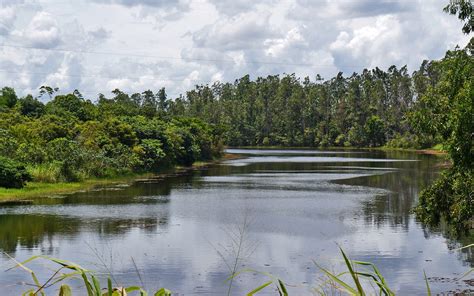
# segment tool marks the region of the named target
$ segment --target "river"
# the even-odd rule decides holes
[[[468,283],[457,278],[474,266],[473,251],[455,249],[474,242],[473,235],[458,239],[450,238],[443,228],[429,229],[417,222],[411,210],[416,203],[420,190],[438,176],[441,157],[404,152],[363,151],[275,150],[231,149],[227,152],[242,154],[242,158],[228,160],[205,169],[154,180],[141,180],[128,186],[120,185],[56,197],[38,199],[32,205],[0,207],[0,250],[19,260],[40,254],[73,261],[99,273],[110,273],[119,285],[142,285],[151,290],[160,287],[166,287],[179,295],[227,295],[229,269],[248,270],[236,277],[232,284],[232,295],[242,295],[269,280],[263,273],[270,273],[286,282],[291,295],[311,295],[311,291],[325,280],[316,263],[333,271],[345,271],[338,246],[344,249],[351,258],[376,264],[392,289],[401,295],[426,295],[423,270],[429,278],[432,291],[436,293],[474,289]],[[30,275],[19,269],[3,271],[15,264],[4,254],[0,259],[0,289],[2,295],[18,295],[29,289]],[[44,282],[51,274],[54,265],[42,260],[28,264]],[[272,285],[256,295],[278,295]],[[80,289],[80,281],[72,281],[73,289]]]

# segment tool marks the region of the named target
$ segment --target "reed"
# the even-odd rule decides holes
[[[65,283],[65,281],[79,278],[83,282],[87,296],[127,296],[129,293],[134,292],[141,296],[149,296],[148,292],[141,287],[137,286],[119,287],[113,287],[111,278],[107,277],[107,287],[102,287],[100,282],[94,273],[72,262],[55,258],[40,255],[34,256],[22,262],[18,262],[7,254],[5,254],[17,264],[9,269],[17,268],[21,268],[30,274],[33,281],[32,288],[21,294],[24,296],[46,296],[46,289],[56,285],[60,285],[58,296],[73,296],[71,286]],[[26,266],[29,263],[38,259],[47,260],[59,266],[50,277],[45,282],[41,283],[34,271]],[[171,292],[164,288],[162,288],[151,295],[156,296],[171,296]]]

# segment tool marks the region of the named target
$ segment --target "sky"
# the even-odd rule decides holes
[[[211,84],[216,81],[229,82],[248,74],[254,79],[259,76],[293,73],[300,77],[308,77],[313,81],[318,73],[327,80],[341,71],[346,75],[377,67],[386,69],[392,65],[399,67],[407,65],[410,72],[416,70],[424,59],[438,59],[457,45],[464,47],[471,36],[462,35],[462,23],[454,16],[446,14],[442,11],[448,0],[177,0],[0,0],[0,86],[13,86],[19,95],[38,94],[38,88],[43,85],[58,87],[62,93],[79,89],[87,99],[94,100],[100,92],[110,97],[110,91],[117,88],[130,93],[166,88],[169,97],[173,99],[198,84]]]

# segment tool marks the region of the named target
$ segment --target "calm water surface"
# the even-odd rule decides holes
[[[437,293],[474,288],[454,279],[474,266],[474,255],[467,250],[453,250],[474,242],[473,235],[456,240],[448,237],[443,229],[427,229],[417,222],[410,210],[416,204],[419,191],[437,177],[436,166],[443,160],[436,157],[411,153],[339,151],[282,150],[233,150],[229,152],[243,154],[245,158],[227,161],[204,170],[160,180],[137,182],[130,186],[118,186],[59,197],[39,199],[34,205],[0,208],[0,249],[21,261],[39,253],[69,260],[99,272],[111,272],[118,283],[127,285],[140,283],[132,257],[141,275],[143,284],[149,289],[165,286],[180,295],[225,295],[228,288],[225,279],[230,275],[226,263],[236,262],[232,239],[244,242],[240,254],[239,269],[249,268],[274,274],[290,284],[290,295],[306,295],[323,280],[313,261],[334,271],[342,271],[343,267],[337,245],[341,246],[352,258],[375,263],[384,275],[391,287],[401,295],[425,294],[423,269],[430,278],[432,289]],[[3,271],[14,264],[4,255],[0,260],[0,289],[4,295],[16,295],[28,289],[29,275],[20,270]],[[234,295],[242,295],[268,280],[265,276],[250,272],[237,277],[232,290]],[[45,281],[51,274],[51,265],[40,261],[30,265]],[[258,295],[277,295],[272,288],[267,288]],[[80,288],[80,282],[73,282],[73,287]],[[245,224],[245,232],[238,234]]]

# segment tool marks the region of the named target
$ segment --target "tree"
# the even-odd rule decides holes
[[[28,173],[23,165],[10,159],[0,156],[0,187],[11,188],[20,188],[24,187],[27,181],[31,181],[31,175]]]
[[[161,167],[162,161],[166,155],[162,148],[162,144],[161,141],[154,139],[144,139],[139,146],[140,154],[142,162],[141,169],[147,171],[156,171]]]
[[[449,4],[443,9],[445,12],[453,15],[457,15],[460,20],[464,22],[462,29],[463,33],[468,34],[474,30],[474,12],[472,0],[450,0]]]
[[[20,110],[21,114],[26,116],[33,117],[38,117],[42,116],[45,112],[45,108],[44,104],[35,98],[34,99],[31,95],[27,95],[26,97],[19,99],[20,106]]]
[[[48,96],[50,100],[53,96],[53,94],[59,91],[59,88],[55,87],[56,88],[53,88],[49,86],[41,86],[39,89],[40,98],[41,97],[43,97],[46,93]]]
[[[0,108],[2,107],[11,108],[15,105],[18,99],[16,94],[13,88],[9,87],[3,87],[0,91]]]
[[[463,50],[448,51],[444,59],[440,62],[441,76],[435,87],[431,88],[422,96],[417,104],[423,106],[412,113],[412,119],[417,129],[424,131],[429,130],[440,135],[444,146],[448,148],[449,156],[453,164],[451,168],[445,171],[438,181],[424,190],[420,196],[419,204],[416,210],[419,218],[426,223],[438,224],[442,216],[459,230],[470,227],[467,222],[474,216],[474,124],[473,116],[474,112],[474,61],[472,55],[473,41]]]
[[[385,130],[383,121],[377,116],[373,114],[367,121],[364,127],[365,131],[366,142],[368,146],[373,147],[380,146],[384,144],[385,142]]]

